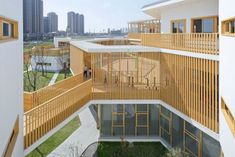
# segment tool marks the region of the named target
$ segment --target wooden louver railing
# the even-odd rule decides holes
[[[24,95],[24,111],[26,112],[43,103],[53,98],[78,85],[82,83],[83,81],[83,74],[79,74],[72,77],[66,79],[55,84],[41,89],[34,92],[25,92]]]
[[[91,91],[92,81],[88,80],[63,93],[48,101],[40,105],[25,113],[24,114],[24,147],[27,148],[33,144],[66,119],[81,108],[82,107],[90,100],[91,96]]]
[[[148,33],[146,34],[141,34],[141,39],[142,45],[169,49],[180,50],[193,52],[207,54],[215,55],[219,55],[219,34],[217,33],[188,33],[168,34],[152,33]]]

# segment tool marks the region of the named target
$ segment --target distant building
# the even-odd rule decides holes
[[[58,30],[58,15],[56,13],[52,12],[51,12],[47,14],[48,20],[48,28],[49,28],[48,32],[57,32]]]
[[[24,32],[24,36],[30,38],[37,39],[41,37],[42,37],[43,29],[44,29],[43,20],[43,0],[23,0],[23,14]]]
[[[44,27],[44,33],[48,33],[49,31],[49,21],[48,17],[44,17],[43,19]]]
[[[72,12],[68,12],[67,17],[67,32],[72,34],[76,34],[83,35],[84,33],[84,15],[81,14],[81,15],[78,13]]]

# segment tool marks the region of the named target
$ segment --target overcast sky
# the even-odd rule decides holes
[[[116,28],[114,29],[120,28],[127,27],[127,22],[130,21],[140,20],[152,18],[141,12],[141,7],[147,4],[157,1],[158,0],[44,0],[44,16],[49,12],[56,12],[59,17],[59,30],[65,30],[67,26],[67,11],[74,11],[85,15],[85,32],[90,32],[88,31],[95,32],[93,31],[99,32],[104,29],[111,28]]]

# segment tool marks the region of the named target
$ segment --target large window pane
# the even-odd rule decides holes
[[[170,146],[170,135],[163,129],[161,129],[161,135],[162,139],[164,139]]]
[[[113,105],[113,112],[117,112],[120,113],[121,111],[121,114],[124,110],[122,109],[124,109],[124,105],[120,104],[117,104]]]
[[[159,120],[158,122],[159,118],[159,110],[157,105],[151,105],[150,109],[149,120],[150,118],[149,124],[150,122],[149,126],[150,130],[150,135],[154,136],[159,135]]]
[[[161,113],[167,117],[171,118],[170,117],[170,111],[163,107],[161,107]]]
[[[235,20],[233,20],[231,25],[232,29],[231,27],[231,33],[235,33]]]
[[[113,130],[113,136],[123,136],[123,127],[114,127]]]
[[[181,118],[174,114],[172,114],[173,118],[172,116],[172,134],[173,136],[172,141],[172,145],[173,147],[182,148],[183,146],[183,121]]]
[[[125,105],[125,135],[128,136],[135,136],[135,105],[127,104],[129,105]]]
[[[161,117],[161,127],[169,133],[170,128],[169,124],[169,120],[165,118],[162,116]]]
[[[204,19],[203,21],[204,33],[212,33],[213,31],[213,19],[211,18],[207,18],[209,19]]]
[[[185,146],[186,150],[187,150],[196,156],[198,156],[198,149],[199,147],[198,142],[189,135],[187,134],[185,134]]]
[[[112,123],[111,121],[112,115],[111,116],[112,110],[112,106],[110,105],[102,105],[100,106],[101,110],[101,134],[100,132],[101,137],[104,136],[111,136],[111,129],[112,125],[111,127]]]
[[[144,104],[140,104],[136,105],[137,109],[136,107],[137,112],[148,112],[148,105]]]
[[[203,142],[202,146],[203,144],[202,148],[203,146],[202,151],[202,157],[219,157],[220,155],[220,146],[219,142],[215,140],[209,136],[207,134],[203,133]]]

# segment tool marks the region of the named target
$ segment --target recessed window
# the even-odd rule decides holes
[[[192,19],[191,28],[191,32],[194,33],[217,33],[218,31],[218,17],[216,16],[212,16],[214,17],[204,17]]]
[[[222,31],[221,31],[223,35],[235,36],[235,18],[233,18],[226,20],[222,21]]]
[[[17,22],[13,20],[8,19],[0,16],[0,40],[7,40],[13,38],[18,38],[18,22]]]
[[[171,23],[171,32],[174,33],[185,33],[186,31],[186,20],[182,19],[184,20],[173,20]]]

